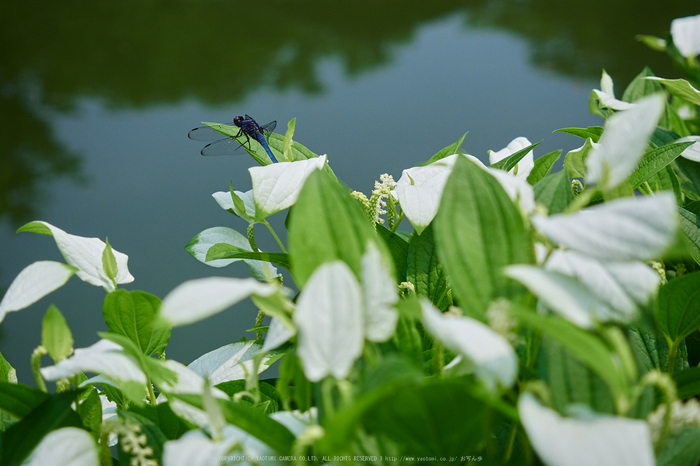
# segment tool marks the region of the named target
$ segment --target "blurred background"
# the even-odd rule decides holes
[[[184,280],[217,275],[248,277],[247,267],[239,263],[220,270],[201,264],[183,250],[189,239],[212,226],[229,226],[245,234],[245,223],[220,209],[210,194],[233,187],[243,191],[251,188],[247,168],[255,163],[246,153],[231,157],[201,157],[202,143],[187,140],[187,132],[202,121],[224,122],[247,112],[262,125],[275,119],[282,134],[289,119],[297,117],[294,139],[318,154],[327,154],[334,172],[350,187],[368,194],[381,173],[390,173],[397,181],[403,169],[416,165],[468,132],[462,149],[487,162],[487,150],[500,150],[518,135],[541,143],[534,156],[558,149],[570,150],[580,145],[579,139],[552,130],[603,124],[588,112],[588,94],[599,85],[602,68],[614,78],[617,97],[646,64],[660,77],[681,77],[664,54],[653,52],[633,38],[637,34],[667,35],[672,18],[700,14],[696,2],[637,0],[570,2],[543,0],[414,1],[404,0],[336,2],[271,0],[263,3],[233,0],[92,2],[35,0],[5,3],[0,20],[0,209],[0,297],[21,270],[36,260],[63,260],[51,237],[14,231],[25,222],[42,219],[74,235],[108,238],[114,248],[129,255],[129,267],[136,280],[123,288],[144,290],[162,298]],[[96,331],[107,330],[101,314],[104,291],[72,277],[68,284],[24,311],[8,314],[0,326],[0,351],[17,370],[20,382],[33,384],[29,362],[31,351],[40,343],[41,319],[52,302],[61,310],[74,334],[76,348],[97,342]],[[248,301],[203,322],[174,330],[166,355],[187,364],[203,353],[244,337],[251,338],[256,308]],[[261,225],[255,239],[262,250],[277,251],[277,245]],[[284,212],[270,218],[284,241]]]

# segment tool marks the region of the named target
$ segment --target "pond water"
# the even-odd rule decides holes
[[[581,144],[575,137],[551,133],[557,128],[602,124],[588,112],[588,93],[598,85],[603,67],[614,77],[619,97],[626,84],[647,64],[661,77],[679,77],[663,54],[653,52],[634,40],[634,34],[667,34],[672,18],[700,13],[689,1],[666,2],[661,12],[654,1],[586,2],[586,6],[550,1],[353,2],[343,6],[321,1],[270,1],[262,7],[231,0],[151,2],[124,1],[104,6],[81,0],[63,4],[42,0],[5,5],[0,25],[3,48],[0,55],[0,296],[20,271],[35,260],[62,260],[51,237],[13,232],[27,221],[43,219],[75,235],[109,238],[114,248],[129,255],[129,268],[136,280],[125,289],[140,289],[162,297],[186,279],[217,275],[247,277],[247,268],[242,263],[215,270],[196,261],[183,250],[186,243],[200,231],[213,226],[229,226],[244,232],[246,223],[221,210],[211,197],[214,191],[251,188],[247,168],[255,163],[245,154],[233,157],[200,157],[201,144],[187,139],[187,132],[201,121],[230,121],[234,115],[248,113],[262,123],[275,119],[282,134],[289,119],[297,117],[295,139],[319,154],[327,154],[336,175],[352,188],[369,193],[379,174],[388,173],[399,179],[402,169],[416,165],[469,131],[462,148],[486,162],[488,149],[499,150],[519,135],[541,143],[535,156],[557,149],[571,150]],[[9,314],[0,326],[0,352],[16,367],[21,382],[32,383],[28,357],[40,341],[41,319],[52,302],[63,312],[74,334],[76,347],[91,345],[106,328],[101,313],[104,291],[72,278],[67,285],[24,311]],[[174,330],[167,355],[187,364],[201,354],[253,334],[244,331],[253,325],[256,309],[248,301],[203,322]],[[277,246],[262,227],[255,239],[263,250],[277,251]],[[282,212],[270,220],[284,241]]]

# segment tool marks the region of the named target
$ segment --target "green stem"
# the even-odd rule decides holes
[[[675,362],[680,341],[669,342],[669,351],[667,367],[667,373],[671,376],[673,375],[675,368]]]
[[[33,352],[31,356],[31,365],[32,371],[38,387],[42,392],[47,392],[47,388],[44,380],[42,375],[40,371],[41,365],[41,357],[47,353],[47,349],[40,344]]]
[[[271,226],[267,220],[263,220],[264,221],[262,223],[266,226],[273,236],[283,252],[284,252],[286,255],[287,251],[283,244]]]
[[[509,462],[512,456],[515,440],[517,435],[518,427],[518,423],[514,421],[510,425],[509,429],[505,453],[503,459],[503,463]]]
[[[443,347],[439,343],[435,342],[433,348],[434,353],[433,354],[435,366],[435,375],[438,377],[442,375],[442,371],[444,364],[444,352]]]
[[[404,217],[404,212],[402,211],[397,220],[394,224],[390,231],[393,233],[395,233],[397,229]]]
[[[153,386],[148,377],[147,376],[147,380],[146,384],[147,386],[150,403],[152,406],[156,406],[157,402],[157,399],[155,393],[153,389]]]

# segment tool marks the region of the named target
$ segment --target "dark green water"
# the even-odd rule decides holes
[[[295,139],[319,154],[327,153],[335,173],[352,188],[368,193],[382,172],[399,178],[401,170],[421,162],[468,131],[464,149],[486,161],[486,150],[499,150],[518,135],[544,141],[535,154],[577,147],[576,138],[550,132],[561,127],[601,124],[586,111],[589,91],[598,85],[602,67],[614,77],[618,95],[645,64],[663,77],[679,77],[666,58],[633,40],[636,33],[665,35],[673,18],[700,13],[700,7],[689,1],[556,2],[548,1],[403,1],[369,2],[275,1],[265,2],[216,1],[120,2],[101,5],[81,0],[66,2],[39,1],[6,3],[0,21],[0,295],[23,268],[37,260],[62,260],[50,237],[13,233],[25,221],[43,219],[73,234],[108,238],[114,247],[130,256],[130,270],[137,280],[126,289],[142,289],[162,297],[184,280],[213,275],[247,276],[247,268],[239,263],[224,269],[209,268],[185,254],[183,247],[196,233],[211,226],[229,226],[244,232],[245,224],[218,208],[210,194],[228,188],[230,179],[239,191],[251,188],[247,168],[254,163],[248,156],[209,158],[199,156],[200,144],[186,139],[187,131],[203,121],[230,121],[234,115],[249,113],[261,123],[276,119],[281,132],[292,117],[298,118]],[[40,325],[44,312],[52,302],[65,314],[79,348],[97,341],[96,331],[106,329],[100,313],[104,292],[73,277],[68,285],[25,310],[8,315],[0,326],[0,351],[17,368],[21,382],[30,383],[29,355],[40,342]],[[201,323],[174,331],[167,356],[187,363],[205,352],[241,338],[253,323],[255,308],[248,302]],[[276,246],[261,227],[257,244],[264,249],[276,251]],[[283,213],[271,219],[283,237]]]

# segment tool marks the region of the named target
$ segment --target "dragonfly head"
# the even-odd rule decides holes
[[[236,126],[241,127],[242,123],[244,120],[245,119],[241,116],[236,116],[233,120],[233,122]]]

